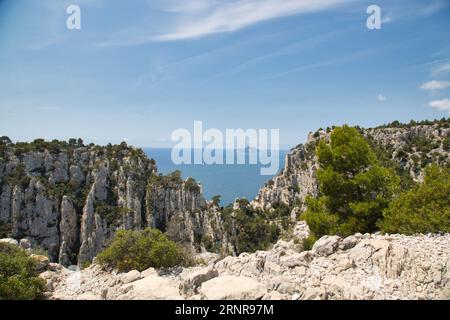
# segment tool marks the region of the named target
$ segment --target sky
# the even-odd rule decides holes
[[[39,138],[64,140],[74,137],[101,144],[126,142],[141,147],[169,147],[171,133],[178,128],[193,130],[194,120],[203,121],[204,128],[233,129],[279,129],[281,147],[289,148],[305,141],[308,132],[327,126],[347,124],[371,127],[397,120],[404,121],[448,117],[450,112],[450,0],[391,0],[387,1],[339,0],[138,0],[130,1],[104,0],[0,0],[0,135],[6,135],[15,141],[29,141]],[[382,29],[369,30],[366,25],[368,6],[373,4],[381,7]],[[69,30],[66,24],[69,14],[65,11],[69,5],[78,5],[81,13],[81,29]]]

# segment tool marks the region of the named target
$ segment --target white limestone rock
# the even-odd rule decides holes
[[[3,238],[5,239],[0,239],[0,243],[4,243],[16,246],[19,246],[19,242],[17,240],[10,238]]]
[[[133,270],[129,272],[121,275],[120,279],[123,284],[128,284],[138,280],[142,277],[140,272],[136,270]]]
[[[183,277],[180,286],[180,292],[184,295],[188,296],[196,294],[198,289],[203,283],[212,279],[219,276],[219,272],[213,266],[209,266],[209,267],[199,270],[193,273],[188,274],[187,276]]]
[[[206,300],[256,300],[260,299],[265,295],[267,291],[264,285],[253,279],[248,277],[220,276],[222,277],[215,278],[202,284],[200,289],[200,293]]]
[[[339,236],[325,236],[317,240],[312,249],[312,251],[316,254],[320,256],[328,256],[335,252],[338,249],[341,239]]]
[[[121,300],[182,300],[182,296],[179,294],[179,290],[176,282],[166,278],[160,277],[151,276],[132,283],[131,288],[127,293],[119,298]]]

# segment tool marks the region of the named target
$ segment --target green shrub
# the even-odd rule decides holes
[[[142,231],[129,231],[121,230],[117,232],[114,239],[109,247],[97,256],[99,263],[109,267],[116,268],[123,273],[132,270],[142,271],[151,267],[155,268],[172,267],[179,265],[189,265],[190,258],[187,252],[177,244],[169,239],[161,231],[154,229],[146,229]]]
[[[12,225],[8,223],[5,223],[0,221],[0,238],[10,238],[12,235]]]
[[[266,250],[273,243],[277,240],[281,232],[278,226],[262,212],[256,211],[249,207],[240,207],[242,208],[234,211],[233,210],[231,215],[225,214],[226,227],[231,225],[234,227],[229,236],[235,245],[235,249],[238,254],[245,252],[251,253],[260,250]]]
[[[278,239],[280,232],[276,225],[272,224],[265,219],[258,216],[250,218],[243,218],[242,215],[238,213],[237,220],[244,219],[238,222],[239,230],[236,240],[236,249],[239,254],[245,252],[251,253],[260,250],[266,250],[272,243]]]
[[[306,251],[312,250],[313,247],[315,243],[318,239],[317,238],[314,234],[310,234],[310,236],[309,236],[303,240],[303,250]]]
[[[219,195],[217,195],[213,197],[212,200],[213,205],[215,205],[217,207],[221,206],[220,205],[221,200],[221,196]]]
[[[39,278],[38,275],[36,263],[24,250],[10,244],[0,243],[0,300],[34,300],[42,298],[45,286],[45,281]]]
[[[448,152],[450,152],[450,137],[446,136],[448,137],[445,137],[445,138],[442,145],[443,149],[444,150]]]
[[[21,187],[24,189],[28,187],[30,182],[30,178],[26,173],[25,166],[22,164],[16,165],[15,172],[5,177],[5,182],[10,185],[16,185]]]
[[[427,233],[450,232],[450,168],[441,168],[436,165],[431,165],[426,169],[424,183],[417,186],[412,190],[404,193],[390,203],[389,207],[383,212],[383,220],[378,223],[381,231],[388,233],[400,233],[408,235],[419,233]]]
[[[108,205],[107,203],[100,201],[99,201],[95,203],[95,210],[101,217],[101,218],[105,220],[108,226],[112,226],[113,227],[119,224],[122,214],[127,212],[127,208],[121,208],[117,206],[113,205]]]
[[[230,240],[234,247],[235,252],[238,254],[245,252],[251,253],[260,250],[265,250],[280,237],[281,231],[277,222],[268,216],[274,212],[256,210],[249,206],[248,200],[242,199],[238,201],[239,209],[234,210],[231,204],[222,209],[222,217],[224,221],[224,228]]]
[[[191,192],[196,193],[200,192],[200,187],[196,180],[193,178],[190,177],[186,180],[185,185],[185,189]]]
[[[149,181],[149,183],[148,187],[150,188],[153,186],[161,186],[167,188],[177,188],[183,183],[183,179],[182,178],[181,173],[179,170],[175,170],[175,171],[166,175],[161,174],[157,175],[152,175]]]

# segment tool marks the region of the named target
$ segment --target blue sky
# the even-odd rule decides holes
[[[146,0],[137,1],[77,0],[65,1],[0,0],[0,134],[22,141],[42,137],[47,139],[81,137],[86,141],[100,143],[127,141],[136,146],[170,146],[170,133],[179,127],[192,130],[194,120],[202,120],[205,128],[243,128],[280,129],[282,147],[292,147],[305,140],[307,133],[321,127],[346,123],[373,126],[397,120],[404,121],[447,117],[450,111],[450,0],[392,0],[388,1],[338,0]],[[381,30],[370,30],[366,27],[367,7],[371,4],[380,5],[383,22]],[[66,29],[67,8],[72,3],[81,7],[81,30]]]

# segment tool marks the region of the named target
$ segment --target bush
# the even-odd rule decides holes
[[[0,221],[0,238],[8,238],[12,237],[12,225],[9,223],[5,223]]]
[[[212,202],[214,206],[219,207],[220,205],[221,200],[221,196],[219,195],[217,195],[212,198]]]
[[[151,267],[155,268],[170,267],[181,265],[185,266],[190,264],[190,258],[187,252],[177,244],[169,239],[161,231],[154,229],[146,229],[142,231],[129,231],[121,230],[117,232],[115,237],[110,246],[97,256],[99,263],[112,268],[116,268],[121,272],[127,272],[133,270],[143,271]]]
[[[230,241],[233,245],[235,252],[238,254],[245,252],[251,253],[260,250],[265,250],[280,237],[281,231],[276,221],[268,217],[268,212],[253,209],[245,199],[238,199],[239,209],[234,210],[232,204],[231,204],[222,209],[222,216],[224,223],[224,228],[228,236]]]
[[[199,193],[200,191],[200,187],[196,180],[193,178],[190,177],[186,180],[185,185],[185,189],[193,193]]]
[[[408,235],[419,233],[427,233],[450,232],[450,198],[449,194],[450,188],[450,168],[441,168],[436,165],[431,165],[425,171],[425,178],[424,182],[408,192],[402,193],[399,197],[392,201],[388,208],[383,213],[383,220],[379,224],[381,231],[388,233],[400,233]]]
[[[34,300],[43,298],[43,294],[45,286],[44,280],[39,278],[38,275],[36,262],[32,259],[29,256],[24,250],[10,244],[0,243],[0,300]]]
[[[279,238],[281,231],[277,224],[267,216],[267,212],[261,212],[250,207],[248,201],[244,199],[238,201],[239,205],[239,209],[233,211],[233,205],[230,205],[224,208],[222,215],[224,222],[224,227],[234,247],[237,254],[245,252],[251,253],[260,250],[265,250]]]
[[[184,183],[181,174],[181,173],[178,169],[173,172],[166,175],[160,174],[151,176],[149,183],[149,187],[151,187],[155,185],[160,186],[167,188],[177,188]]]
[[[311,234],[311,235],[304,239],[303,242],[303,250],[306,251],[312,250],[313,247],[315,243],[318,239],[317,238],[314,234]]]
[[[238,233],[236,239],[236,250],[238,254],[245,252],[251,253],[260,250],[267,250],[272,243],[278,239],[280,232],[277,226],[258,216],[254,217],[243,216],[242,212],[236,213],[237,224],[239,227]]]

